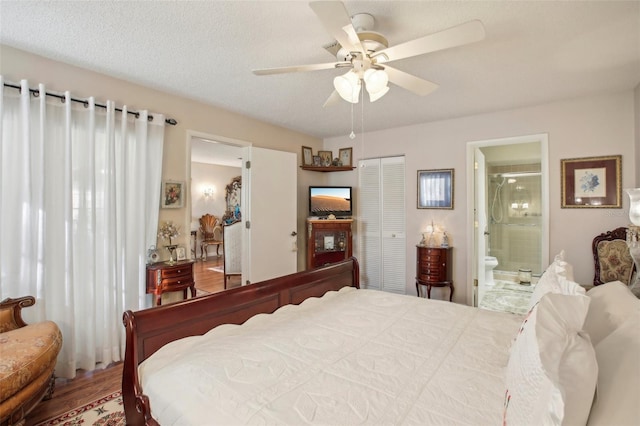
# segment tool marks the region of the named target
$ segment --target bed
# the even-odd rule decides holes
[[[587,303],[585,295],[536,295],[541,299],[525,316],[493,312],[447,302],[359,289],[358,262],[353,258],[340,263],[170,305],[124,314],[127,342],[123,375],[123,395],[127,425],[209,424],[467,424],[555,424],[547,419],[569,418],[585,425],[591,407],[597,374],[595,351],[589,339],[572,331],[572,347],[578,345],[582,351],[568,356],[562,343],[545,341],[534,332],[538,315],[547,329],[551,320],[564,309],[568,317],[557,321],[574,328],[585,320]],[[580,365],[575,377],[548,378],[543,371],[575,371],[561,362]],[[526,339],[534,339],[540,347],[553,346],[553,359],[532,350]],[[566,341],[567,331],[549,337]],[[616,397],[616,408],[620,412],[620,398]],[[604,341],[610,330],[601,330]],[[542,374],[531,381],[530,374]],[[539,388],[529,389],[532,381]]]

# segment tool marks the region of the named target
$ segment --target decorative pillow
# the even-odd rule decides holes
[[[623,282],[618,281],[614,281],[594,287],[586,293],[591,300],[590,306],[584,324],[584,329],[589,335],[594,346],[598,344],[622,324],[635,312],[640,311],[640,301]]]
[[[530,299],[529,310],[538,302],[543,295],[549,292],[565,294],[585,294],[584,288],[573,282],[573,269],[571,265],[564,260],[565,254],[563,249],[555,258],[553,263],[545,271],[536,285]],[[561,281],[562,277],[566,281]]]
[[[524,320],[512,348],[507,369],[503,425],[564,425],[568,424],[585,425],[594,395],[598,371],[595,353],[587,334],[581,331],[583,322],[588,310],[589,297],[581,295],[573,296],[547,292],[530,311]]]
[[[599,369],[596,393],[587,425],[591,426],[628,425],[640,425],[640,404],[638,400],[640,393],[640,363],[638,359],[640,352],[640,333],[638,329],[640,322],[640,311],[635,311],[620,327],[595,346],[595,351]]]

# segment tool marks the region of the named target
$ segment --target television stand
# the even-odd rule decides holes
[[[307,219],[307,270],[337,262],[347,259],[352,256],[352,219],[340,219],[330,220],[326,219]]]

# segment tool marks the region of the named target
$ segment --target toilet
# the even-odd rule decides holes
[[[498,264],[497,258],[490,256],[485,256],[484,260],[485,268],[485,284],[490,286],[494,285],[494,281],[493,270]]]

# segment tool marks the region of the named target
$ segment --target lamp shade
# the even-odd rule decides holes
[[[364,79],[366,86],[366,88],[370,95],[378,92],[384,90],[387,86],[389,80],[387,74],[382,70],[377,70],[370,68],[364,74]]]
[[[629,189],[624,190],[628,193],[630,199],[629,218],[632,223],[637,226],[640,226],[640,188],[635,188]]]
[[[370,102],[374,102],[379,99],[383,97],[389,90],[389,86],[385,87],[381,90],[375,93],[373,93],[369,92],[369,94]]]
[[[334,86],[339,95],[345,100],[352,103],[358,103],[359,95],[361,87],[358,76],[354,72],[350,71],[345,74],[334,78]]]

